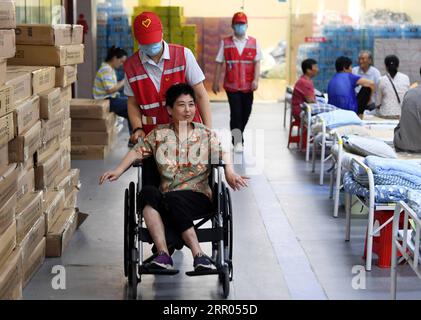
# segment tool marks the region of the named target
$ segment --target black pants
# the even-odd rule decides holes
[[[142,161],[142,189],[146,186],[153,186],[158,188],[160,184],[160,176],[155,159],[154,157],[150,157],[143,160]]]
[[[362,87],[360,91],[357,96],[358,108],[358,114],[360,115],[364,114],[365,109],[366,110],[370,110],[369,105],[371,94],[371,89],[366,87]]]
[[[241,132],[241,141],[244,142],[243,133],[248,122],[251,113],[254,96],[253,92],[248,93],[238,92],[227,92],[228,99],[230,108],[230,126],[231,132],[236,129]],[[240,137],[236,136],[235,131],[232,137],[233,144],[240,142]]]
[[[179,234],[179,235],[190,228],[194,226],[193,221],[212,213],[212,203],[208,197],[202,193],[196,192],[190,190],[176,191],[165,193],[164,194],[157,188],[153,186],[146,186],[142,191],[141,195],[142,199],[142,211],[145,205],[149,205],[157,211],[159,212],[165,226],[171,228]]]
[[[127,97],[117,97],[115,98],[107,98],[110,102],[110,112],[113,112],[119,116],[124,118],[127,119],[128,123],[129,134],[131,135],[132,129],[128,115],[128,104],[127,106],[128,101]]]

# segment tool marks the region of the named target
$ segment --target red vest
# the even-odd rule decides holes
[[[165,94],[172,85],[186,82],[185,76],[186,62],[184,51],[184,47],[176,45],[169,44],[170,59],[164,61],[164,70],[162,74],[160,91],[158,92],[153,82],[149,77],[140,59],[138,51],[133,55],[127,59],[124,65],[124,69],[129,83],[132,89],[138,105],[141,111],[143,128],[146,134],[153,130],[157,125],[170,123],[170,117],[166,107]],[[196,106],[196,113],[193,121],[201,123],[202,121]]]
[[[256,38],[249,37],[241,56],[240,55],[235,45],[232,37],[228,37],[223,40],[224,46],[224,55],[226,63],[226,67],[224,83],[224,89],[229,92],[252,92],[252,84],[255,74],[255,58],[257,54]]]

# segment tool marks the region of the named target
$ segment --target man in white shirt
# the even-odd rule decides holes
[[[243,134],[251,113],[254,95],[253,93],[258,87],[260,71],[260,62],[262,58],[262,54],[256,39],[246,35],[248,25],[247,16],[242,12],[237,12],[232,19],[232,27],[235,34],[222,40],[216,59],[216,65],[213,86],[213,91],[216,95],[220,90],[219,84],[222,68],[224,61],[226,66],[224,84],[224,88],[227,94],[230,107],[230,126],[233,136],[233,142],[236,152],[242,152],[244,143]]]
[[[374,110],[376,106],[376,98],[378,85],[381,77],[380,71],[371,64],[373,64],[372,55],[370,51],[364,50],[359,53],[359,66],[353,68],[352,73],[359,76],[373,81],[375,85],[376,90],[372,93],[370,101],[367,107],[370,110]],[[357,96],[364,93],[360,90],[367,90],[360,86],[359,85],[356,89]],[[358,97],[357,100],[361,100]]]

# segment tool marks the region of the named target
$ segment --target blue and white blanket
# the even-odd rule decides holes
[[[374,190],[375,194],[375,203],[393,203],[401,201],[407,201],[408,193],[411,189],[402,186],[396,185],[376,185]],[[356,181],[353,176],[351,172],[346,172],[343,179],[344,187],[345,191],[353,195],[357,195],[368,200],[369,196],[369,189]]]

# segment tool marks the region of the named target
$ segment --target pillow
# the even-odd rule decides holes
[[[397,157],[396,152],[389,146],[385,142],[373,138],[356,136],[356,135],[343,136],[344,148],[350,152],[364,157],[372,155],[384,158],[389,158],[396,159]]]
[[[337,128],[342,126],[353,125],[363,125],[363,121],[359,118],[355,112],[347,110],[334,110],[334,111],[322,113],[317,116],[317,117],[325,122],[328,129],[332,129]]]

